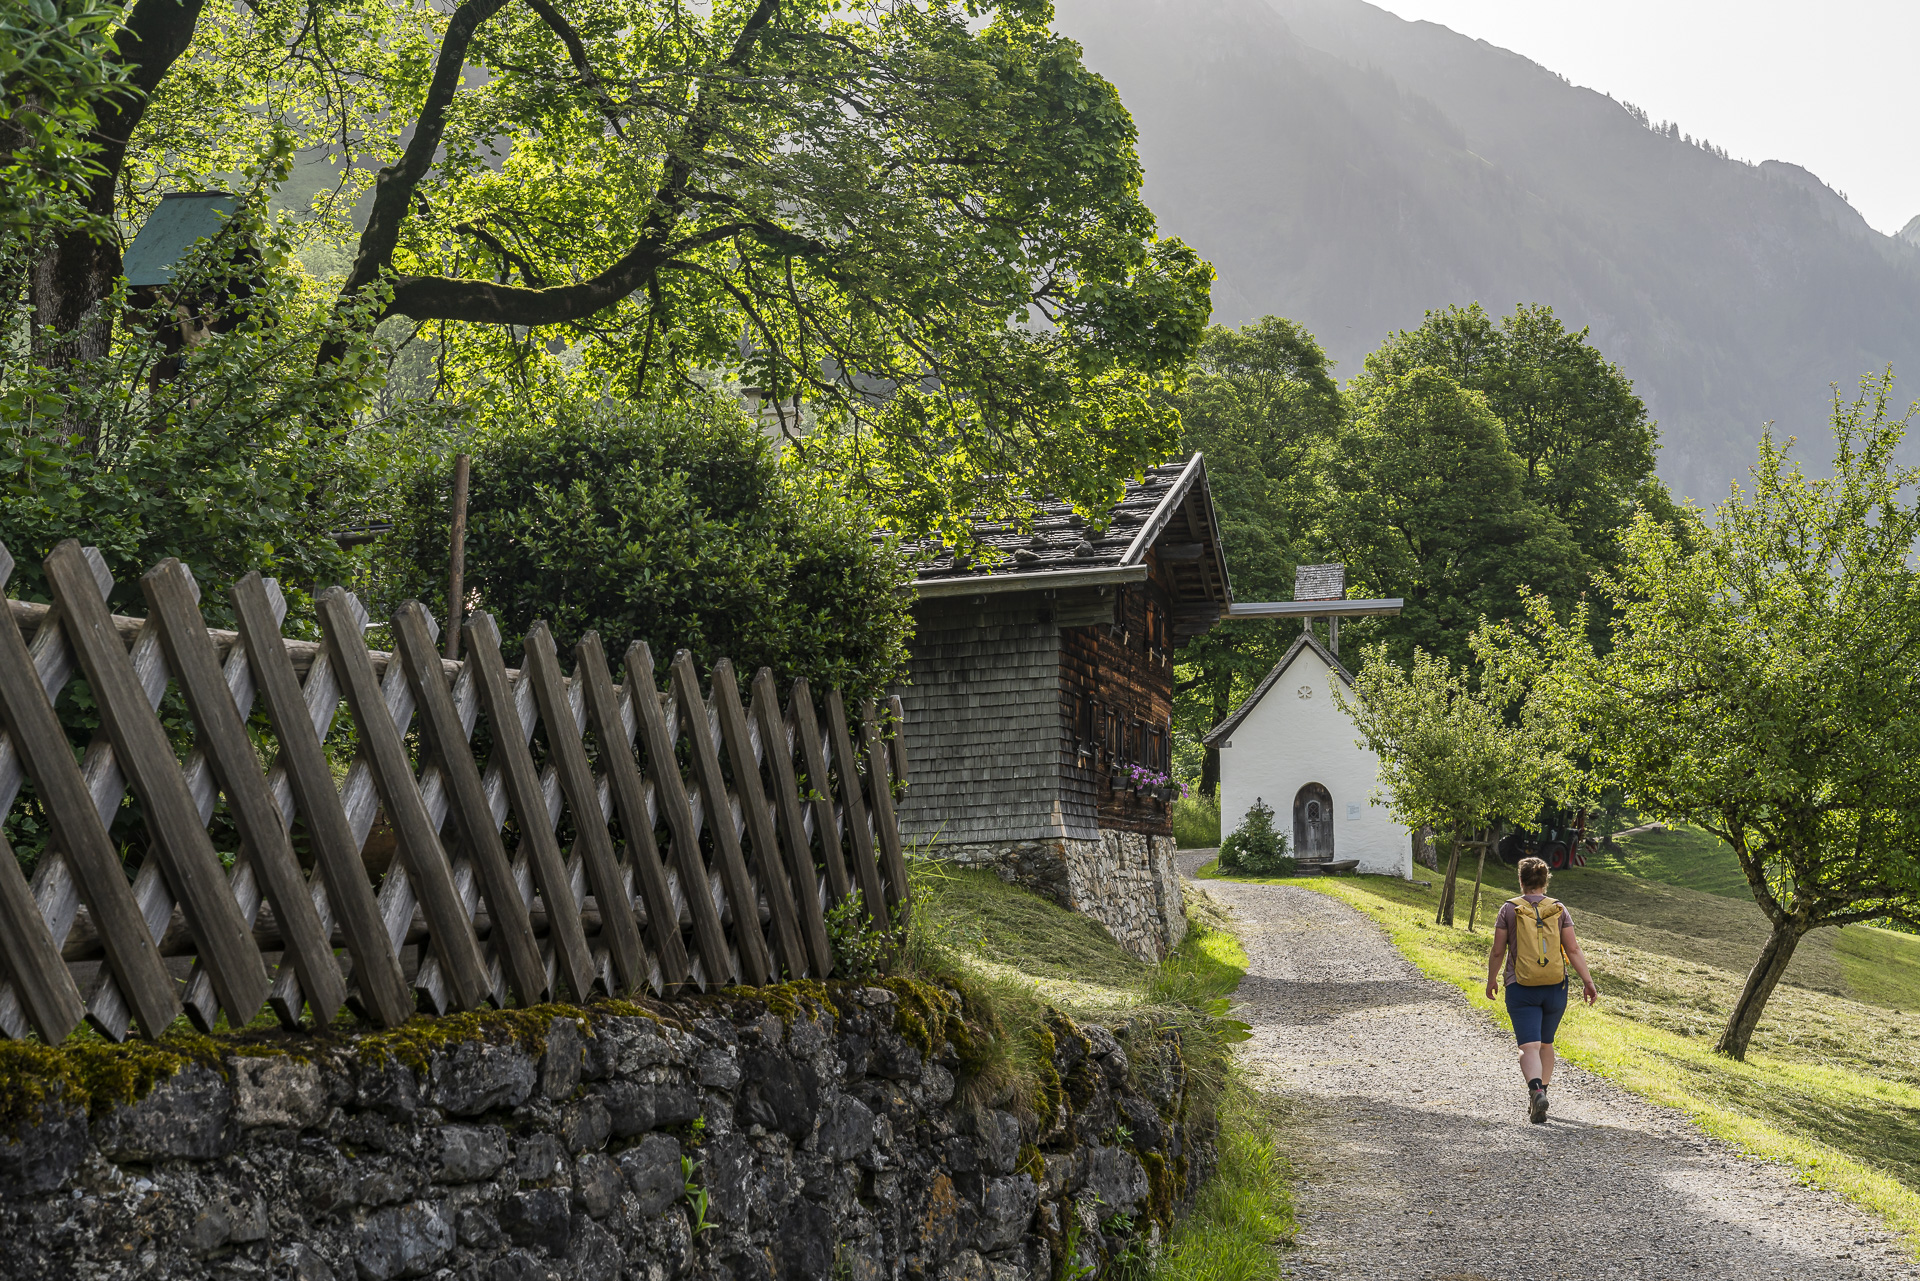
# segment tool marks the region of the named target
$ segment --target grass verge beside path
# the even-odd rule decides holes
[[[1866,1038],[1884,1038],[1890,1011],[1781,985],[1746,1063],[1713,1054],[1711,1037],[1661,1025],[1676,1020],[1701,1021],[1700,991],[1675,1015],[1657,984],[1702,982],[1714,967],[1693,965],[1701,974],[1681,974],[1669,940],[1657,952],[1613,939],[1598,909],[1583,913],[1574,875],[1556,876],[1556,895],[1570,902],[1602,995],[1599,1007],[1571,1006],[1555,1043],[1562,1056],[1655,1102],[1684,1111],[1705,1130],[1755,1156],[1793,1165],[1806,1182],[1839,1193],[1883,1217],[1920,1255],[1920,1078],[1909,1038],[1882,1075],[1859,1056]],[[1343,900],[1379,922],[1399,949],[1426,974],[1462,989],[1472,1005],[1510,1029],[1504,1005],[1483,996],[1492,907],[1482,898],[1483,921],[1477,933],[1433,925],[1438,889],[1382,877],[1232,878],[1293,884]],[[1215,875],[1211,862],[1198,875]]]
[[[1220,905],[1203,895],[1188,896],[1189,937],[1159,966],[1145,964],[1123,951],[1103,926],[982,871],[948,869],[927,873],[915,887],[917,951],[976,991],[987,992],[1003,1020],[1015,1030],[1050,1003],[1079,1019],[1123,1020],[1147,1012],[1165,1012],[1204,1036],[1247,970],[1248,959]],[[1210,1093],[1219,1120],[1218,1167],[1157,1258],[1124,1266],[1127,1281],[1268,1281],[1277,1271],[1275,1247],[1292,1243],[1296,1230],[1287,1164],[1275,1132],[1284,1105],[1256,1090],[1235,1067],[1228,1046],[1204,1045],[1209,1061],[1195,1066],[1218,1073]]]

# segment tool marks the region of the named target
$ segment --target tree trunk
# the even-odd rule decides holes
[[[1218,799],[1220,778],[1219,751],[1214,747],[1206,747],[1204,756],[1200,786],[1200,795]],[[1223,722],[1231,710],[1231,673],[1224,679],[1212,679],[1212,714],[1211,725],[1217,726]]]
[[[80,231],[57,235],[28,269],[28,294],[33,310],[33,352],[38,363],[63,371],[107,356],[112,336],[112,321],[101,304],[111,293],[122,262],[118,246]],[[89,451],[98,452],[98,421],[89,420],[73,424],[85,437]]]
[[[1451,927],[1454,923],[1454,904],[1457,872],[1459,867],[1461,845],[1457,828],[1449,839],[1449,855],[1442,887],[1439,907],[1436,916],[1436,923]]]
[[[1769,998],[1787,968],[1806,927],[1790,919],[1775,926],[1735,1005],[1715,1051],[1739,1060],[1745,1059],[1749,1044]]]
[[[1468,931],[1473,933],[1477,917],[1477,907],[1482,887],[1488,846],[1492,839],[1492,832],[1488,831],[1481,834],[1473,893],[1471,898]]]

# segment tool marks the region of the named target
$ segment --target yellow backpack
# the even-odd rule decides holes
[[[1544,898],[1538,903],[1531,903],[1522,895],[1509,900],[1515,909],[1514,948],[1516,982],[1526,986],[1558,985],[1566,979],[1566,957],[1561,941],[1563,905],[1552,898]]]

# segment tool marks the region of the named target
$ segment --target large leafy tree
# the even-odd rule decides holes
[[[1389,377],[1373,372],[1356,386],[1356,401],[1329,468],[1330,493],[1322,526],[1328,546],[1349,566],[1348,584],[1365,596],[1404,598],[1405,612],[1372,625],[1395,659],[1406,664],[1416,649],[1464,663],[1468,638],[1482,618],[1508,618],[1521,612],[1520,589],[1530,587],[1562,603],[1578,594],[1584,563],[1563,521],[1528,498],[1525,463],[1511,446],[1507,430],[1483,394],[1467,389],[1439,367],[1423,365]]]
[[[1523,466],[1522,495],[1564,525],[1587,563],[1599,568],[1617,563],[1617,535],[1636,502],[1647,498],[1655,463],[1656,431],[1625,373],[1590,344],[1586,330],[1568,331],[1549,306],[1524,304],[1497,322],[1478,304],[1429,312],[1418,329],[1397,332],[1367,359],[1365,381],[1383,381],[1424,366],[1442,369],[1467,389],[1480,392],[1505,429],[1508,444]]]
[[[1610,652],[1598,653],[1581,628],[1558,627],[1546,602],[1534,602],[1534,643],[1547,662],[1538,678],[1540,693],[1566,710],[1589,746],[1600,781],[1619,785],[1641,811],[1697,824],[1730,844],[1773,930],[1730,1013],[1718,1049],[1744,1058],[1762,1013],[1803,936],[1818,928],[1879,919],[1920,926],[1920,572],[1912,563],[1920,533],[1919,473],[1892,462],[1908,420],[1888,416],[1886,380],[1870,380],[1858,401],[1835,404],[1835,475],[1809,480],[1770,435],[1763,438],[1752,492],[1736,491],[1686,538],[1643,511],[1630,527],[1621,570],[1604,581],[1603,596],[1614,611]]]
[[[1269,316],[1238,329],[1210,327],[1196,354],[1184,389],[1170,398],[1181,414],[1183,452],[1203,452],[1236,596],[1244,600],[1287,599],[1294,570],[1307,552],[1318,511],[1324,456],[1341,422],[1342,402],[1327,359],[1310,333],[1290,320]],[[1234,696],[1256,683],[1292,640],[1291,630],[1270,622],[1222,623],[1188,642],[1179,653],[1176,717],[1184,739],[1196,741],[1230,712]],[[1217,749],[1204,748],[1201,792],[1214,794],[1219,776]]]
[[[735,374],[757,390],[823,463],[843,466],[908,524],[954,528],[975,505],[1005,505],[1018,491],[1058,493],[1090,507],[1114,497],[1119,479],[1172,449],[1175,417],[1151,395],[1157,380],[1176,375],[1206,324],[1210,269],[1179,242],[1159,240],[1140,194],[1133,126],[1111,85],[1081,66],[1077,46],[1050,33],[1046,4],[930,1],[850,10],[818,0],[466,0],[444,12],[388,0],[315,7],[279,0],[229,8],[191,0],[137,0],[120,18],[114,48],[131,90],[109,100],[92,132],[99,171],[86,190],[90,211],[132,221],[162,188],[201,184],[240,167],[282,136],[333,178],[308,203],[314,261],[340,250],[342,308],[380,299],[368,320],[401,319],[435,345],[435,395],[450,387],[529,386],[561,369],[594,374],[611,395]],[[67,360],[105,353],[118,243],[82,228],[47,236],[31,270],[37,319]],[[322,366],[350,349],[346,336],[319,349]]]

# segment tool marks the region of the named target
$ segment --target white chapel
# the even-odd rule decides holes
[[[1289,851],[1305,868],[1355,861],[1359,872],[1412,877],[1412,843],[1408,830],[1395,822],[1384,805],[1371,800],[1378,785],[1379,761],[1375,754],[1357,741],[1361,737],[1353,721],[1332,699],[1333,682],[1343,682],[1343,694],[1352,699],[1353,676],[1310,630],[1305,630],[1244,703],[1202,740],[1219,751],[1222,836],[1236,830],[1257,799],[1273,807],[1275,828],[1289,836]]]

